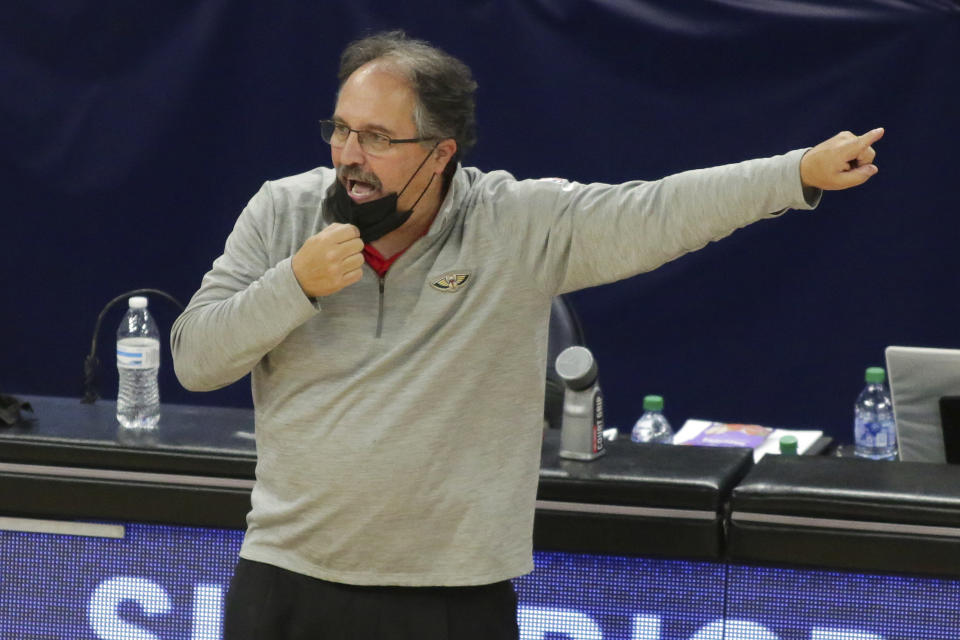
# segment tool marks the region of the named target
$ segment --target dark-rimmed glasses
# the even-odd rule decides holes
[[[334,147],[340,147],[344,146],[351,132],[356,133],[358,142],[363,151],[373,154],[386,152],[394,144],[416,143],[432,139],[422,137],[418,138],[398,139],[391,138],[384,134],[367,130],[359,130],[353,129],[340,122],[332,120],[320,120],[321,130],[321,135],[324,141]]]

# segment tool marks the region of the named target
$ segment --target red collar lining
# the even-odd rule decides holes
[[[366,262],[380,277],[384,277],[390,267],[407,249],[403,250],[389,258],[384,258],[381,253],[370,244],[365,244],[362,252]]]

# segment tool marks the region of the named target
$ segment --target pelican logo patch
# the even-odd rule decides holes
[[[431,283],[431,287],[439,291],[448,292],[455,292],[464,287],[471,275],[467,273],[460,273],[450,272],[442,275],[438,279]]]

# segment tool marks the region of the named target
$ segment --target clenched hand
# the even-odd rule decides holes
[[[362,266],[364,262],[362,251],[364,244],[360,237],[360,232],[354,225],[334,223],[306,240],[302,246],[292,258],[292,269],[302,289],[308,296],[315,297],[327,296],[359,281],[362,276]]]

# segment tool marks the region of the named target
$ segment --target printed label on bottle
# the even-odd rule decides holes
[[[598,389],[594,396],[594,404],[593,437],[593,453],[600,453],[604,448],[603,434],[604,426],[604,420],[602,394]]]
[[[159,367],[159,340],[152,338],[125,338],[117,341],[117,369],[150,369]]]

